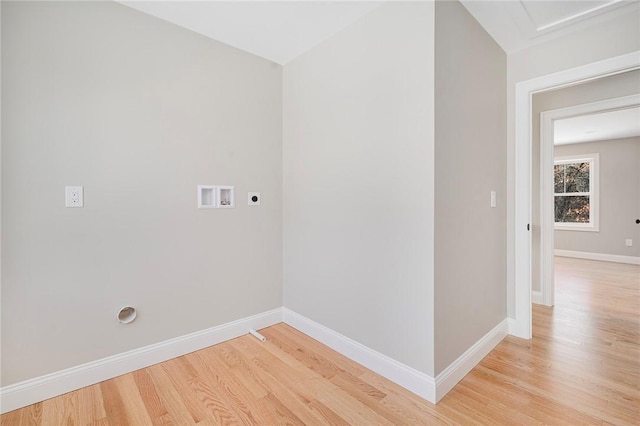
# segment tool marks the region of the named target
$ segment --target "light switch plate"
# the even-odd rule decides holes
[[[79,207],[83,207],[83,186],[65,186],[65,207],[71,207],[75,208]]]

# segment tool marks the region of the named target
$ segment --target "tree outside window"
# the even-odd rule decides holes
[[[555,219],[556,227],[560,226],[574,228],[595,226],[594,213],[594,208],[597,203],[595,196],[595,155],[588,158],[556,159],[554,166],[554,181]]]

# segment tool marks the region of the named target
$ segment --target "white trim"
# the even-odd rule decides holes
[[[439,401],[505,337],[513,325],[513,319],[505,319],[478,341],[435,378],[401,363],[286,308],[279,308],[235,321],[98,360],[12,385],[0,388],[1,414],[124,374],[162,362],[247,334],[253,329],[260,329],[284,322],[298,330],[432,403]]]
[[[555,294],[553,282],[555,273],[553,259],[553,250],[555,235],[553,231],[555,227],[555,207],[553,197],[555,191],[553,179],[554,149],[554,140],[553,121],[555,117],[554,111],[546,111],[540,114],[540,251],[539,255],[540,263],[540,296],[542,300],[539,305],[553,306]]]
[[[531,298],[533,304],[544,305],[545,305],[542,291],[532,291]],[[548,305],[551,306],[553,305]]]
[[[567,164],[581,162],[587,162],[590,164],[589,171],[590,186],[589,191],[585,193],[582,192],[570,194],[578,196],[585,195],[590,197],[590,223],[558,223],[554,222],[554,230],[586,231],[599,232],[599,154],[597,153],[569,156],[554,156],[551,168],[545,167],[541,167],[541,180],[548,179],[548,173],[553,180],[554,171],[553,167],[557,164]],[[541,205],[549,202],[544,189],[541,189]],[[551,208],[552,216],[547,219],[555,220],[555,214]],[[550,213],[543,209],[540,216]],[[552,191],[553,197],[557,196],[554,190]],[[554,186],[548,189],[554,188]]]
[[[235,338],[249,333],[249,329],[260,329],[282,322],[282,308],[269,311],[203,330],[119,354],[1,388],[0,393],[0,398],[2,405],[0,412],[4,413],[124,374],[143,368]]]
[[[510,329],[511,334],[521,338],[530,339],[532,334],[531,321],[531,230],[531,149],[531,128],[530,124],[531,114],[531,84],[524,83],[516,84],[515,113],[515,167],[514,186],[515,190],[514,225],[514,248],[515,252],[514,261],[514,292],[515,304],[514,308],[515,324]]]
[[[466,351],[457,359],[444,370],[436,376],[436,402],[441,400],[448,392],[505,338],[508,332],[509,320],[505,319],[495,327]]]
[[[283,308],[283,321],[287,324],[356,362],[366,367],[432,403],[436,403],[448,392],[492,350],[507,335],[509,320],[505,319],[484,336],[444,370],[435,378],[395,360],[297,313],[287,308]]]
[[[633,256],[617,255],[608,254],[565,250],[559,249],[554,249],[554,256],[575,258],[593,260],[610,262],[630,264],[636,265],[640,265],[640,257]]]
[[[570,15],[542,25],[537,25],[535,21],[531,16],[523,3],[520,3],[531,20],[537,33],[553,31],[555,29],[559,29],[593,17],[597,14],[610,11],[615,7],[626,6],[621,0],[611,0],[607,2],[579,12],[570,14]]]
[[[432,403],[436,403],[436,382],[434,378],[409,366],[403,364],[362,344],[332,330],[287,308],[282,308],[283,322],[320,342],[350,359],[364,366]]]
[[[563,231],[567,231],[590,232],[599,232],[599,227],[593,226],[583,223],[567,223],[559,224],[555,223],[554,230]]]
[[[520,337],[530,339],[532,330],[531,303],[531,235],[527,229],[531,216],[531,114],[531,97],[533,93],[552,88],[574,84],[587,80],[626,71],[640,66],[640,51],[635,51],[630,53],[517,83],[515,91],[515,187],[514,249],[515,253],[514,262],[515,280],[514,284],[515,310],[515,325],[510,328],[510,334]]]

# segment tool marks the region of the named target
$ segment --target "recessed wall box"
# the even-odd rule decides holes
[[[217,186],[217,202],[218,208],[234,208],[235,204],[234,199],[234,186]]]
[[[217,187],[213,185],[198,185],[197,190],[198,204],[198,208],[217,208]]]

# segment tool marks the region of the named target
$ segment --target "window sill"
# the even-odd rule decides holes
[[[555,225],[554,229],[558,231],[572,231],[595,232],[599,232],[599,227],[589,225],[585,226],[577,226]]]

